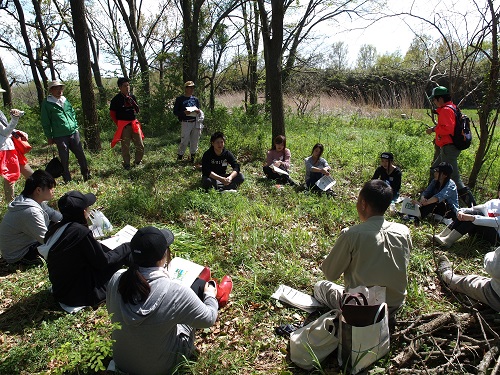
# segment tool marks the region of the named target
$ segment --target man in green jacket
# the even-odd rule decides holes
[[[87,181],[90,177],[89,169],[80,138],[75,112],[69,101],[63,96],[64,84],[58,80],[49,83],[48,87],[49,91],[48,97],[42,102],[41,109],[41,119],[43,130],[48,140],[49,145],[56,143],[63,168],[63,178],[66,183],[72,180],[69,170],[69,151],[71,150],[77,159],[84,181]]]

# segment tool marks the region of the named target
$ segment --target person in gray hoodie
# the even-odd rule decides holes
[[[207,328],[212,326],[217,318],[218,303],[216,298],[217,290],[213,284],[198,278],[190,288],[173,282],[164,267],[170,257],[169,246],[175,241],[171,230],[146,227],[138,230],[130,242],[133,261],[128,270],[120,270],[114,274],[108,285],[106,299],[107,308],[113,323],[119,322],[122,328],[113,331],[113,358],[118,369],[131,375],[135,374],[146,375],[169,374],[184,356],[189,357],[194,351],[194,328]]]
[[[60,221],[62,217],[61,213],[48,206],[45,202],[53,199],[56,183],[53,177],[43,170],[37,170],[26,180],[24,190],[9,204],[8,209],[0,224],[0,252],[3,258],[9,263],[38,264],[43,264],[39,256],[37,247],[44,243],[44,238],[50,223]]]

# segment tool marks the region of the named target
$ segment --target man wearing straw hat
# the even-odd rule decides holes
[[[49,93],[48,97],[42,102],[41,109],[41,119],[43,130],[48,140],[48,145],[56,144],[63,168],[63,178],[65,183],[71,181],[71,177],[69,169],[69,150],[73,153],[77,159],[84,182],[90,178],[90,174],[86,158],[83,149],[78,128],[75,111],[69,101],[63,96],[64,84],[58,80],[54,80],[48,84]]]

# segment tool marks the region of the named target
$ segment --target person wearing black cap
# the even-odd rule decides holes
[[[451,178],[451,174],[453,173],[453,168],[448,162],[441,162],[434,170],[434,178],[422,194],[420,201],[418,202],[420,207],[421,219],[432,213],[447,218],[456,218],[456,214],[459,208],[458,200],[457,187],[455,183]]]
[[[462,182],[459,171],[457,160],[461,152],[453,143],[452,135],[454,134],[456,120],[455,113],[456,106],[452,101],[448,88],[443,86],[433,87],[431,95],[427,99],[436,107],[435,112],[438,116],[437,124],[433,127],[427,129],[425,133],[430,134],[435,133],[435,137],[434,142],[435,146],[439,148],[437,155],[430,168],[430,181],[433,177],[434,169],[442,162],[448,162],[452,167],[453,171],[450,177],[455,183],[458,189],[458,193],[465,203],[470,207],[476,204],[473,196],[468,187]]]
[[[171,281],[165,266],[170,260],[170,245],[175,241],[171,230],[146,227],[138,230],[131,241],[132,255],[132,262],[128,270],[120,270],[110,280],[106,296],[106,305],[112,321],[120,323],[121,329],[113,330],[113,358],[119,370],[131,374],[152,375],[169,373],[183,356],[188,357],[194,352],[194,328],[207,328],[212,326],[217,318],[218,303],[216,297],[218,289],[210,283],[198,278],[190,288]]]
[[[181,124],[181,139],[178,150],[177,160],[181,161],[189,143],[190,153],[190,161],[193,163],[198,149],[199,140],[203,127],[204,114],[201,108],[198,98],[193,95],[195,87],[195,83],[192,81],[187,81],[184,85],[184,94],[176,98],[173,109],[174,116],[177,116]]]
[[[135,146],[135,151],[134,166],[140,165],[144,154],[144,145],[143,141],[144,135],[142,131],[141,125],[136,116],[139,112],[139,108],[136,97],[130,93],[130,79],[122,77],[116,80],[120,91],[110,102],[110,115],[113,121],[117,126],[117,130],[114,135],[113,139],[111,143],[111,149],[115,146],[117,142],[121,141],[121,150],[123,161],[123,166],[125,170],[130,170],[130,144],[132,139]]]
[[[96,202],[96,196],[91,193],[84,194],[78,191],[70,191],[62,196],[57,203],[63,217],[61,221],[49,229],[45,236],[45,244],[39,247],[39,251],[46,260],[54,298],[61,304],[70,307],[90,306],[95,307],[105,300],[107,283],[114,273],[123,266],[127,264],[130,253],[130,243],[123,244],[112,250],[98,242],[93,236],[87,224],[90,206]]]
[[[372,179],[380,179],[386,182],[391,186],[393,194],[393,201],[396,201],[398,199],[401,186],[402,175],[401,171],[398,167],[393,164],[394,158],[393,154],[389,152],[383,152],[380,156],[380,166],[376,170],[372,178]]]

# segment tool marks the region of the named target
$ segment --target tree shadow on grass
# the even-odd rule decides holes
[[[13,334],[21,334],[27,329],[32,329],[40,326],[43,322],[55,320],[66,314],[59,307],[49,290],[45,289],[37,292],[29,296],[18,301],[3,311],[0,315],[0,332],[10,331]]]

